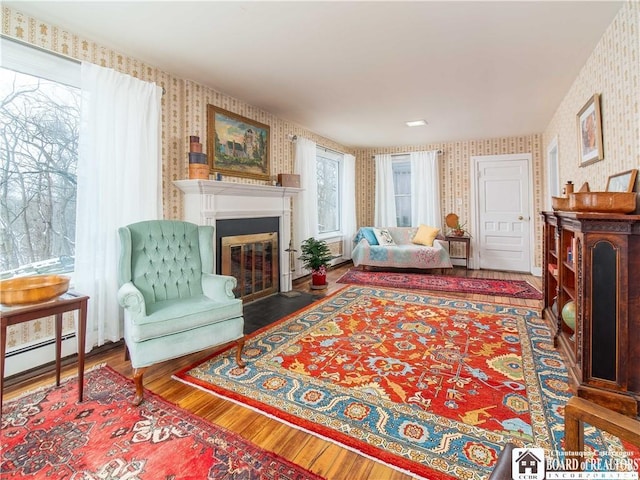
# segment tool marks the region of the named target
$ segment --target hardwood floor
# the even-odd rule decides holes
[[[150,367],[145,376],[145,387],[171,402],[214,423],[236,432],[259,446],[272,451],[330,480],[407,480],[411,477],[332,443],[295,429],[248,409],[171,379],[174,372],[207,356],[212,350],[202,352]],[[86,368],[105,363],[131,379],[132,370],[128,362],[124,360],[124,348],[120,346],[108,351],[87,356]],[[473,270],[467,271],[463,268],[455,268],[450,274],[470,277],[527,280],[538,289],[542,291],[542,278],[518,273]],[[4,401],[8,401],[24,392],[54,382],[54,370],[27,381],[6,382]],[[347,264],[328,271],[329,286],[325,291],[311,290],[308,280],[296,283],[295,289],[318,295],[329,295],[345,286],[336,282],[352,265]],[[541,310],[541,301],[466,294],[446,294],[474,301],[495,302]],[[75,375],[76,371],[75,362],[63,368],[63,376]]]

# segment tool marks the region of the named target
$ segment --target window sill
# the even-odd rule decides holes
[[[330,232],[332,233],[318,235],[318,240],[323,240],[327,242],[328,243],[332,243],[342,241],[344,236],[341,232]]]

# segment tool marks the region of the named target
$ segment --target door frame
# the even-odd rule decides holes
[[[550,142],[547,148],[547,186],[545,204],[547,210],[552,210],[552,196],[560,196],[561,187],[560,185],[559,162],[559,157],[558,138],[556,135]]]
[[[479,188],[478,184],[479,178],[479,162],[484,160],[501,161],[526,160],[529,177],[528,188],[528,192],[529,204],[527,209],[530,223],[529,234],[529,250],[530,262],[529,269],[531,274],[535,275],[535,232],[533,186],[533,158],[532,153],[522,153],[520,154],[480,155],[470,157],[470,206],[471,210],[470,215],[470,226],[472,232],[476,232],[477,237],[480,238],[479,227],[479,201],[478,196]],[[473,248],[470,260],[470,268],[475,269],[479,269],[479,248]]]

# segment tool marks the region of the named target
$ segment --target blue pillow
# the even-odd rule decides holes
[[[361,238],[365,238],[368,241],[370,245],[379,245],[379,242],[378,242],[372,227],[361,227],[358,233],[358,239],[357,237],[358,242]]]

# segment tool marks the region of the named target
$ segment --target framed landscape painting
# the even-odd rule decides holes
[[[207,105],[207,151],[209,159],[211,173],[218,173],[225,175],[266,180],[270,179],[269,151],[270,135],[270,127],[266,125],[212,105]]]

